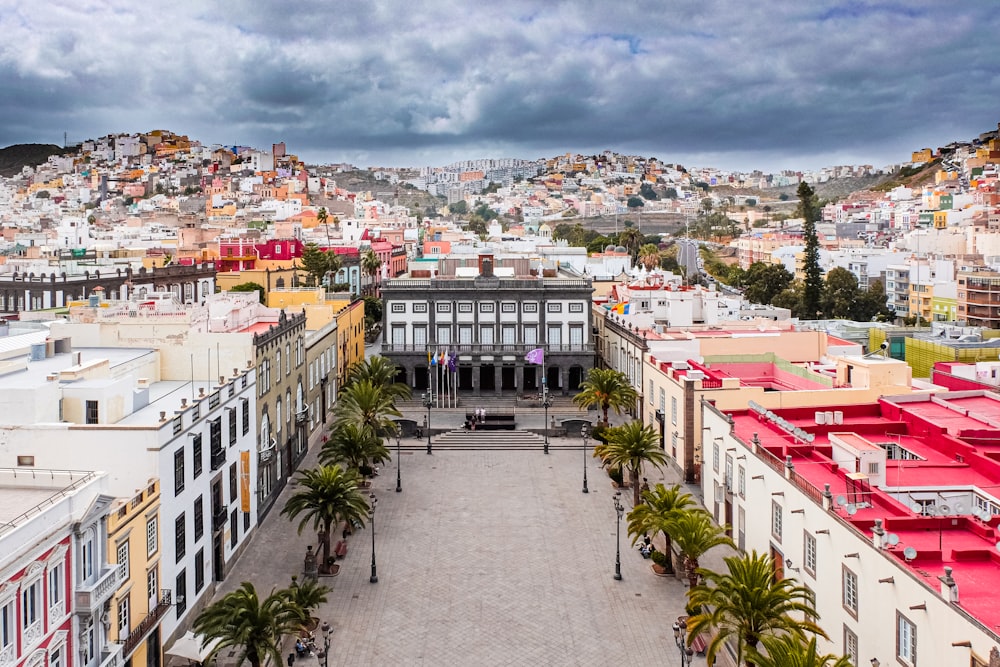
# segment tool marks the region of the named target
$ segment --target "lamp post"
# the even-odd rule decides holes
[[[686,620],[682,618],[675,622],[672,627],[675,643],[679,651],[681,658],[681,667],[690,667],[694,650],[686,645],[687,627]]]
[[[587,474],[587,455],[589,434],[589,428],[587,424],[584,424],[581,429],[581,433],[583,441],[583,484],[582,493],[589,493]]]
[[[321,656],[323,659],[323,667],[328,667],[329,651],[331,643],[332,627],[329,623],[324,621],[320,628],[323,636],[323,652]]]
[[[544,425],[545,429],[544,434],[544,454],[549,454],[549,433],[548,410],[551,404],[549,398],[546,380],[543,376],[542,382],[544,417]]]
[[[621,491],[617,491],[613,497],[614,508],[617,516],[616,533],[616,558],[614,580],[622,580],[620,554],[620,531],[621,521],[624,511],[624,507],[621,503]]]
[[[377,502],[374,492],[369,495],[370,501],[368,513],[370,522],[372,537],[372,548],[371,573],[369,581],[373,584],[378,582],[376,566],[375,543],[375,509]]]
[[[426,453],[431,456],[432,453],[430,423],[431,409],[433,405],[433,393],[429,391],[424,396],[424,405],[427,409],[427,442]]]
[[[400,455],[401,448],[400,444],[401,432],[401,428],[397,425],[395,436],[397,448],[397,470],[396,491],[397,493],[402,491],[401,484]]]

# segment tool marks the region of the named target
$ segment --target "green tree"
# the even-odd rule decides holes
[[[342,266],[342,259],[332,250],[323,251],[316,243],[310,242],[304,246],[300,261],[303,269],[309,276],[309,284],[314,286],[322,283],[327,274],[331,273],[336,274]]]
[[[624,246],[633,258],[637,257],[639,251],[645,240],[644,235],[637,229],[633,227],[629,227],[620,233],[618,239],[618,244]]]
[[[660,198],[655,191],[650,183],[643,183],[640,187],[640,196],[647,200],[657,200]]]
[[[896,318],[895,311],[887,306],[886,294],[883,282],[877,278],[870,282],[868,290],[861,293],[855,305],[855,310],[851,318],[856,321],[869,321],[873,320],[884,321],[892,321]]]
[[[396,409],[393,398],[385,388],[369,379],[363,379],[347,384],[341,391],[333,413],[336,422],[348,421],[364,424],[371,427],[376,433],[383,434],[394,432],[396,425],[392,417],[402,417],[401,413]]]
[[[678,199],[678,193],[675,187],[670,187],[665,190],[664,197],[671,199]]]
[[[609,409],[614,409],[617,415],[634,407],[638,398],[638,393],[623,373],[612,369],[593,368],[588,372],[586,380],[581,383],[579,393],[573,397],[573,403],[583,410],[593,407],[599,408],[602,412],[604,425],[608,425],[608,415]]]
[[[369,283],[367,289],[369,294],[374,294],[375,290],[375,278],[380,273],[382,266],[381,260],[375,252],[369,248],[363,254],[360,262],[362,273],[368,277]]]
[[[463,199],[448,205],[448,209],[451,214],[456,215],[464,215],[468,213],[468,206],[467,202]]]
[[[633,505],[638,506],[640,499],[639,477],[644,464],[659,468],[666,464],[666,455],[660,447],[660,436],[656,430],[640,421],[633,421],[624,425],[607,429],[604,435],[607,441],[595,446],[595,455],[612,468],[618,468],[628,472],[631,485],[633,489]]]
[[[754,262],[747,270],[744,279],[745,288],[744,295],[748,301],[760,304],[771,304],[774,298],[792,284],[793,276],[780,264],[766,264],[762,262]]]
[[[390,460],[390,453],[382,438],[368,425],[352,421],[339,421],[334,425],[329,438],[320,451],[319,462],[325,465],[343,463],[364,477],[371,477],[375,466]]]
[[[706,651],[707,661],[712,664],[725,643],[731,639],[735,640],[738,665],[747,657],[749,649],[756,649],[764,636],[787,634],[802,638],[808,633],[826,637],[822,629],[810,620],[798,620],[797,616],[816,618],[814,595],[808,588],[796,584],[795,579],[776,579],[773,562],[770,556],[753,553],[724,558],[728,571],[721,574],[702,568],[698,572],[706,582],[688,590],[689,606],[701,611],[688,620],[688,640],[704,632],[715,633]],[[747,659],[747,667],[755,667],[753,662]]]
[[[259,295],[259,302],[262,304],[266,304],[266,292],[263,286],[254,282],[247,282],[235,285],[229,288],[229,291],[234,292],[252,292],[256,291]]]
[[[642,492],[643,502],[635,505],[628,515],[628,532],[632,537],[633,545],[641,535],[662,533],[665,540],[665,550],[667,555],[666,568],[669,573],[673,573],[672,550],[672,541],[669,529],[670,523],[675,514],[693,505],[694,501],[691,495],[683,491],[679,484],[666,488],[661,482],[651,489]]]
[[[644,266],[647,270],[651,270],[659,266],[660,262],[660,252],[658,246],[651,244],[645,244],[638,250],[638,260],[640,264]]]
[[[596,237],[586,245],[587,250],[590,254],[603,252],[608,245],[612,245],[611,240],[609,237],[601,235]]]
[[[383,300],[373,295],[363,295],[366,326],[366,330],[371,330],[375,324],[381,323],[383,315]]]
[[[860,295],[857,278],[845,268],[835,267],[828,272],[825,279],[825,288],[822,294],[821,305],[823,313],[828,317],[843,319],[852,319],[857,312],[857,303]]]
[[[297,577],[293,576],[291,585],[284,590],[290,602],[296,605],[302,610],[307,621],[303,626],[303,630],[312,631],[315,627],[315,622],[311,615],[320,605],[326,603],[331,589],[324,585],[318,583],[315,579],[307,578],[299,584]]]
[[[355,471],[345,469],[336,465],[300,470],[295,493],[289,498],[281,513],[293,520],[302,515],[297,530],[300,535],[305,526],[311,522],[314,530],[319,529],[318,535],[322,546],[321,553],[322,561],[320,566],[323,572],[329,572],[331,531],[333,524],[342,521],[362,523],[367,516],[368,506],[367,500],[359,489],[359,477]]]
[[[699,508],[677,512],[668,520],[667,531],[682,554],[686,575],[691,589],[698,585],[699,575],[699,558],[713,548],[719,546],[728,546],[735,549],[735,545],[722,528],[715,524],[707,512]]]
[[[818,216],[815,191],[806,183],[802,181],[799,185],[797,192],[800,201],[797,211],[798,216],[804,219],[803,228],[805,240],[804,261],[804,282],[802,296],[802,303],[800,316],[804,319],[817,319],[821,314],[823,285],[822,270],[819,263],[819,241],[815,226]]]
[[[270,595],[262,601],[251,582],[243,582],[239,588],[227,594],[203,610],[196,618],[193,625],[194,630],[206,643],[211,640],[219,640],[205,662],[209,662],[224,649],[233,648],[238,651],[237,664],[247,661],[253,667],[260,667],[265,662],[282,664],[281,645],[283,636],[296,633],[307,621],[305,611],[292,601],[286,590],[272,591]]]
[[[816,637],[811,637],[808,642],[799,636],[782,634],[775,636],[766,636],[761,639],[764,651],[760,652],[754,649],[748,650],[748,658],[758,667],[853,667],[850,658],[845,656],[839,657],[834,654],[819,654]]]
[[[642,198],[635,196],[630,196],[627,200],[627,207],[630,209],[636,209],[640,208],[644,206],[644,202]]]
[[[489,233],[485,222],[481,217],[473,216],[469,221],[467,227],[468,231],[474,233],[481,238],[486,236]]]
[[[789,309],[793,317],[799,317],[801,310],[803,285],[801,281],[796,280],[787,288],[783,290],[772,298],[771,305],[777,307]]]
[[[382,388],[393,401],[397,399],[408,400],[411,396],[411,390],[408,385],[397,381],[399,369],[397,365],[388,358],[381,356],[372,356],[351,366],[348,372],[347,385],[368,381],[374,386]]]

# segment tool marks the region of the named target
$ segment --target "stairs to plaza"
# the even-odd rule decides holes
[[[463,429],[445,432],[433,438],[433,450],[449,451],[497,450],[510,451],[533,451],[542,452],[544,448],[544,437],[530,432],[517,430],[509,431],[467,431]],[[549,449],[573,449],[574,445],[562,444],[557,445],[555,439],[550,439]],[[574,443],[576,450],[580,447],[580,443]]]

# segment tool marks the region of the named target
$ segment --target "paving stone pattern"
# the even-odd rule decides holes
[[[378,582],[371,585],[371,531],[366,527],[349,538],[349,552],[337,577],[321,579],[334,590],[317,615],[335,626],[329,665],[600,665],[623,661],[663,665],[680,665],[670,626],[683,611],[685,585],[675,579],[657,577],[628,541],[625,518],[621,524],[622,581],[613,580],[616,523],[611,482],[593,459],[588,460],[590,494],[582,494],[583,450],[554,449],[547,457],[540,451],[441,451],[429,456],[419,451],[402,453],[402,493],[395,493],[395,459],[383,468],[373,487],[378,498],[375,540]],[[308,527],[301,537],[279,511],[293,489],[287,488],[220,590],[219,596],[249,579],[262,591],[288,584],[293,574],[300,574],[306,545],[316,541]],[[315,667],[319,658],[307,657],[296,662],[302,667]],[[303,466],[314,465],[318,447],[314,444]],[[579,444],[579,440],[552,438],[553,445]],[[623,492],[623,502],[630,507],[630,491]],[[677,480],[670,470],[663,481]],[[651,484],[664,477],[650,474]],[[695,657],[694,665],[704,664],[704,658]]]

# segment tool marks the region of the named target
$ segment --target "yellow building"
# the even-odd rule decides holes
[[[160,562],[161,549],[160,494],[159,482],[155,479],[131,498],[119,500],[108,516],[108,551],[118,564],[120,587],[110,602],[110,625],[109,638],[123,645],[122,660],[131,665],[163,665],[160,623],[171,605],[170,583],[161,581]]]
[[[925,148],[918,151],[913,151],[913,153],[910,157],[910,162],[929,162],[934,159],[934,155],[930,148]]]
[[[920,319],[924,322],[930,322],[932,317],[933,285],[930,283],[919,283],[911,280],[909,294],[909,305],[908,307],[910,316],[914,316],[919,312]]]
[[[947,228],[948,216],[948,210],[939,210],[933,212],[933,225],[935,229],[943,229]]]
[[[219,272],[216,277],[216,285],[220,291],[228,291],[237,285],[248,283],[255,283],[263,287],[265,291],[264,303],[270,305],[266,296],[273,290],[287,289],[305,283],[307,275],[304,271],[288,268],[265,269],[246,269],[238,271]]]
[[[931,293],[931,309],[933,321],[955,322],[957,318],[957,299],[940,296]]]
[[[346,304],[336,313],[338,344],[336,357],[337,361],[337,387],[343,386],[349,368],[365,358],[365,327],[364,300],[358,299],[352,303]]]

